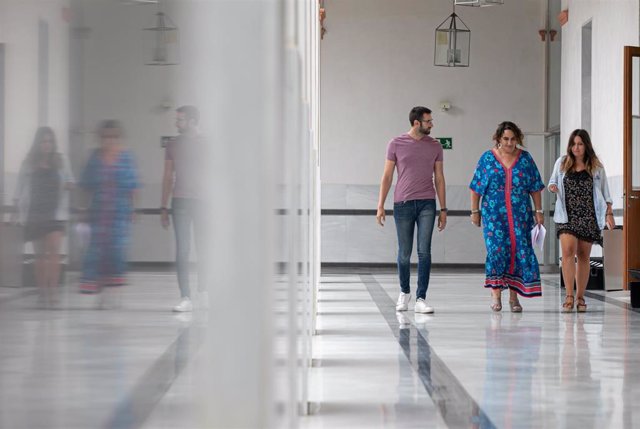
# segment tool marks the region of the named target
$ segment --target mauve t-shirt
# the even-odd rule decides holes
[[[180,198],[201,198],[202,181],[204,177],[202,164],[206,155],[205,149],[206,149],[203,137],[199,135],[191,135],[181,134],[174,138],[167,144],[165,152],[165,159],[174,161],[174,174],[173,197]]]
[[[398,177],[394,193],[394,202],[425,199],[435,199],[436,195],[433,178],[435,162],[443,161],[443,148],[437,140],[429,136],[425,136],[420,140],[416,140],[408,134],[404,134],[389,141],[387,152],[387,159],[396,163]]]

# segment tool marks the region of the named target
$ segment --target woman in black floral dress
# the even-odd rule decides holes
[[[615,225],[612,209],[612,203],[603,166],[595,154],[588,132],[577,128],[570,136],[566,154],[556,161],[548,189],[557,194],[557,199],[554,217],[562,250],[562,273],[567,295],[561,309],[564,313],[573,311],[574,301],[577,300],[576,310],[583,313],[587,308],[584,295],[589,276],[591,247],[594,243],[602,245],[601,230],[606,227],[612,229]],[[575,300],[573,295],[574,279],[577,288]],[[576,259],[577,263],[571,263]]]

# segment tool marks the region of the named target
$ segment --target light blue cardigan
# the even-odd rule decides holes
[[[598,167],[593,175],[593,194],[594,206],[597,220],[600,230],[605,229],[606,225],[605,220],[607,208],[607,203],[612,203],[607,181],[606,173],[603,167]],[[564,182],[565,172],[561,171],[560,167],[566,156],[565,154],[555,162],[554,169],[549,181],[547,189],[552,185],[556,185],[558,189],[554,217],[555,223],[568,223],[568,217],[565,205],[565,201]]]

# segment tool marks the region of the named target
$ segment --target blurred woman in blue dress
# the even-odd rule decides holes
[[[100,292],[104,286],[124,286],[127,267],[127,253],[130,235],[130,225],[134,218],[134,212],[137,189],[139,188],[138,173],[131,151],[126,148],[123,142],[123,131],[119,122],[114,120],[106,120],[99,125],[98,133],[100,140],[100,146],[92,154],[81,176],[80,187],[89,193],[91,198],[88,211],[88,218],[90,229],[90,239],[89,246],[84,262],[80,290],[85,293],[93,293]]]

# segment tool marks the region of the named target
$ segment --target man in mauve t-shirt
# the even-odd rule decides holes
[[[179,135],[168,143],[165,150],[165,162],[162,186],[161,219],[162,226],[166,229],[170,226],[169,214],[167,205],[170,197],[173,223],[176,242],[176,263],[177,277],[182,300],[172,309],[177,312],[190,312],[193,308],[189,278],[189,255],[191,246],[192,228],[198,255],[198,282],[199,298],[204,308],[208,303],[206,264],[201,262],[204,256],[207,237],[205,231],[207,219],[205,215],[201,189],[204,177],[203,162],[206,152],[204,140],[198,131],[199,111],[195,106],[182,106],[176,110],[176,125]]]
[[[393,181],[394,169],[398,171],[398,179],[395,187],[393,214],[397,232],[398,244],[397,264],[401,290],[396,307],[396,311],[407,311],[410,300],[410,262],[413,245],[414,231],[417,224],[418,280],[416,295],[415,313],[434,313],[434,308],[426,304],[426,295],[429,283],[431,263],[431,242],[436,216],[436,195],[439,201],[438,230],[442,231],[446,227],[447,216],[445,182],[443,167],[443,149],[437,140],[429,136],[433,123],[430,109],[419,106],[412,109],[409,116],[411,128],[408,132],[391,140],[388,145],[385,166],[381,182],[377,213],[377,222],[384,227],[385,215],[384,204]]]

